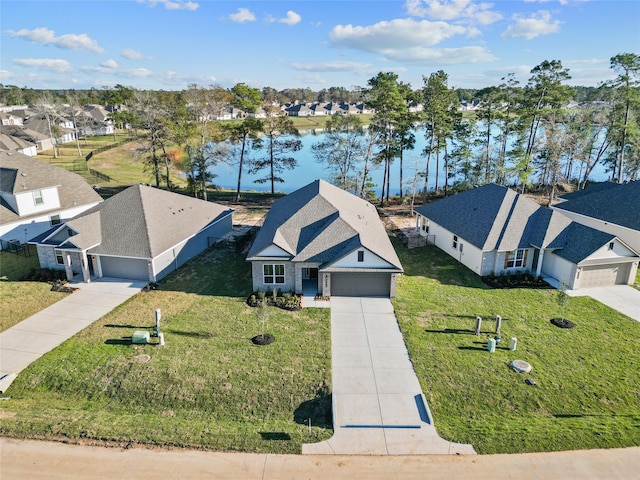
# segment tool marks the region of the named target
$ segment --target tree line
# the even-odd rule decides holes
[[[421,193],[424,198],[431,189],[444,192],[492,182],[523,189],[535,184],[549,187],[551,203],[560,182],[574,182],[583,187],[596,165],[603,165],[613,181],[637,180],[640,168],[640,54],[622,53],[609,59],[615,78],[595,88],[569,87],[570,71],[558,60],[546,60],[532,69],[527,83],[521,86],[512,73],[501,79],[501,84],[469,92],[449,86],[448,76],[442,69],[423,77],[420,89],[403,82],[392,72],[381,72],[367,81],[367,86],[350,91],[335,87],[320,92],[328,101],[362,101],[374,111],[367,129],[357,115],[333,115],[327,122],[325,135],[312,147],[314,157],[326,166],[334,184],[364,197],[372,196],[371,169],[377,166],[383,169],[381,202],[389,202],[391,168],[400,169],[399,195]],[[180,92],[144,91],[117,85],[99,92],[101,103],[119,107],[110,116],[119,127],[130,126],[140,140],[140,153],[147,159],[156,184],[171,188],[170,167],[180,160],[192,193],[206,198],[206,187],[213,179],[213,166],[224,163],[237,168],[236,197],[239,201],[242,172],[263,173],[257,182],[269,184],[272,194],[284,170],[296,168],[295,152],[301,149],[298,131],[279,105],[293,94],[298,102],[321,98],[306,88],[277,92],[271,88],[257,89],[239,83],[228,90],[218,85],[192,85]],[[252,115],[230,121],[218,122],[219,113],[229,108],[250,112],[264,111],[262,118]],[[460,109],[461,97],[479,101],[472,120],[462,114]],[[426,146],[417,157],[406,158],[420,134],[425,134]],[[69,91],[54,94],[61,102],[69,96]],[[179,160],[173,146],[184,152]],[[74,101],[81,101],[74,91]]]

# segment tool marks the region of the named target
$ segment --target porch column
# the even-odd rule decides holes
[[[541,270],[543,261],[544,253],[544,249],[540,249],[539,251],[538,264],[537,262],[536,273],[536,277],[540,277],[541,275]]]
[[[91,280],[89,266],[86,251],[83,250],[81,253],[81,264],[83,279],[85,283],[90,283]]]
[[[67,275],[67,280],[72,281],[74,276],[72,268],[72,262],[70,253],[67,251],[63,252],[64,258],[64,262],[66,277]]]

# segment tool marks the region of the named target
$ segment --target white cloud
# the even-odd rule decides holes
[[[339,25],[333,28],[329,36],[330,41],[335,45],[369,52],[380,53],[391,50],[402,49],[419,46],[434,45],[454,36],[464,34],[468,31],[466,27],[453,25],[443,22],[418,21],[411,19],[398,19],[390,21],[383,21],[370,26]]]
[[[103,53],[104,51],[95,40],[91,39],[87,34],[66,34],[57,37],[54,31],[44,27],[40,27],[32,30],[22,29],[17,31],[9,30],[7,32],[10,36],[19,37],[43,45],[52,45],[60,48],[74,50],[88,50],[97,53]]]
[[[555,33],[559,31],[561,22],[558,20],[552,20],[551,13],[547,11],[539,11],[526,18],[519,15],[514,15],[515,24],[509,26],[506,31],[502,34],[502,38],[522,38],[530,40],[539,36]]]
[[[60,59],[40,59],[27,58],[23,59],[12,59],[13,63],[20,66],[32,68],[39,68],[54,71],[60,73],[68,72],[72,70],[71,64],[68,61]]]
[[[196,2],[179,0],[138,0],[139,3],[151,5],[149,6],[154,7],[159,4],[164,6],[166,10],[185,10],[194,11],[198,9],[200,5]]]
[[[282,18],[278,20],[279,23],[283,23],[289,25],[294,25],[300,22],[302,18],[299,14],[293,11],[289,10],[287,13],[285,18]]]
[[[255,21],[256,19],[255,15],[247,8],[238,8],[237,12],[233,14],[229,15],[229,19],[235,22],[240,23]]]
[[[110,69],[117,69],[118,67],[118,65],[116,61],[112,59],[109,59],[99,65],[103,66],[102,67]]]
[[[413,47],[402,49],[390,50],[382,52],[388,59],[399,62],[423,65],[437,65],[444,64],[448,65],[490,62],[498,59],[494,55],[483,47],[479,46],[467,46],[469,47],[451,48],[435,48]]]
[[[292,63],[291,67],[297,70],[313,72],[359,72],[371,70],[372,65],[368,63],[341,61],[337,61],[335,62],[311,63]]]
[[[128,70],[127,73],[134,77],[148,77],[154,74],[153,73],[152,71],[145,68],[138,68],[136,69]]]
[[[426,17],[438,20],[452,21],[453,20],[463,20],[469,23],[475,23],[486,25],[493,23],[501,19],[502,15],[498,12],[492,10],[493,4],[484,2],[480,3],[473,2],[472,0],[407,0],[405,4],[405,8],[410,15],[420,17]]]
[[[127,48],[126,48],[121,51],[121,56],[130,60],[138,60],[144,58],[143,54],[135,50]]]

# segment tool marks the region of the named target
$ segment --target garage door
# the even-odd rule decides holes
[[[336,296],[380,296],[389,297],[390,293],[390,287],[391,275],[386,273],[331,273],[331,295]]]
[[[148,269],[146,260],[122,258],[118,257],[109,257],[101,256],[100,258],[102,273],[104,277],[122,278],[140,280],[149,280]]]
[[[620,265],[594,266],[585,266],[580,274],[580,288],[584,288],[600,286],[605,286],[619,284],[626,284],[628,280],[631,264],[618,264]]]

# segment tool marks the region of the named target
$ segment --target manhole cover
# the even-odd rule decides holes
[[[146,354],[142,354],[134,357],[134,361],[138,363],[145,363],[149,361],[150,360],[150,356]]]
[[[516,372],[521,373],[526,373],[530,372],[532,368],[530,364],[522,360],[514,360],[511,362],[511,366]]]

